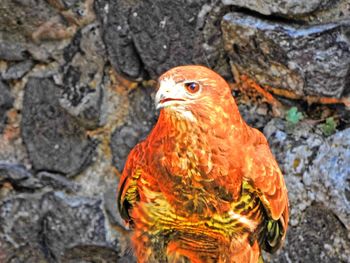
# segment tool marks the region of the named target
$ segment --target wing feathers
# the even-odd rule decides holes
[[[137,202],[139,198],[138,185],[138,181],[143,171],[137,165],[140,160],[139,158],[141,154],[141,146],[137,145],[130,153],[127,160],[126,164],[121,177],[118,189],[118,195],[117,199],[119,211],[123,219],[127,221],[131,220],[129,213],[130,208]]]

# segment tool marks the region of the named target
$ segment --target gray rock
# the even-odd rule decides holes
[[[48,187],[55,190],[64,190],[72,192],[77,192],[81,187],[76,183],[59,174],[56,174],[43,171],[33,175],[33,173],[21,165],[16,164],[12,164],[0,162],[0,188],[5,182],[9,182],[16,192],[23,192],[36,190],[40,189],[44,187]]]
[[[29,54],[27,53],[25,45],[8,41],[4,41],[0,39],[0,59],[11,61],[20,61],[25,60],[28,56]]]
[[[45,194],[23,194],[4,200],[0,204],[0,242],[3,247],[2,251],[6,257],[5,262],[66,262],[61,259],[67,259],[78,258],[84,262],[93,262],[88,260],[88,257],[95,257],[100,254],[101,259],[112,258],[116,259],[119,251],[111,248],[118,248],[116,240],[108,240],[106,219],[102,209],[101,200],[77,196],[71,197],[61,192],[50,192]],[[95,256],[91,255],[94,250]]]
[[[77,244],[89,244],[101,243],[106,241],[105,217],[101,207],[101,201],[80,197],[70,197],[63,194],[64,193],[56,192],[58,193],[46,195],[42,202],[42,208],[44,211],[41,220],[43,240],[44,244],[48,247],[54,259],[59,257],[63,250]]]
[[[306,189],[315,193],[315,199],[319,202],[325,203],[327,207],[333,211],[350,232],[350,165],[350,129],[348,129],[338,132],[327,140],[319,149],[318,154],[308,172],[303,175],[304,180],[307,179],[311,182]]]
[[[331,210],[327,209],[322,204],[315,204],[310,206],[301,217],[301,223],[296,227],[290,227],[287,233],[287,239],[285,244],[279,255],[279,256],[268,262],[284,263],[293,262],[323,262],[327,263],[338,262],[348,262],[350,255],[350,242],[348,238],[344,227]]]
[[[23,166],[15,164],[11,164],[0,162],[0,188],[5,182],[9,182],[15,190],[19,191],[32,190],[42,188],[43,186],[39,180],[33,176],[34,175],[23,167]]]
[[[74,193],[79,191],[81,187],[80,185],[66,178],[66,177],[56,173],[52,173],[44,171],[38,173],[33,177],[39,181],[42,186],[42,187],[47,186],[55,190],[63,190],[68,191]]]
[[[201,36],[205,18],[217,1],[202,0],[198,1],[186,1],[182,0],[170,1],[163,1],[159,0],[153,1],[103,1],[101,0],[97,2],[97,13],[104,25],[104,38],[108,51],[109,58],[114,68],[119,72],[133,79],[141,79],[146,76],[144,70],[151,78],[155,78],[165,71],[175,66],[196,63],[215,65],[214,60],[220,59],[220,52],[214,51],[212,46],[205,45],[207,42],[214,41],[215,45],[219,45],[221,40],[211,32],[207,31],[208,35],[214,35],[213,39]],[[202,42],[203,38],[207,41]]]
[[[116,250],[105,246],[93,245],[78,245],[66,250],[61,262],[70,263],[103,263],[118,262],[122,262]]]
[[[63,91],[60,100],[61,106],[67,110],[72,115],[77,117],[82,125],[90,129],[96,128],[100,123],[101,105],[103,100],[104,90],[103,82],[105,58],[105,52],[103,43],[100,34],[100,29],[98,24],[94,23],[83,28],[74,39],[70,46],[65,49],[65,59],[69,60],[64,69],[63,80]]]
[[[2,82],[0,78],[0,135],[5,127],[6,115],[7,110],[11,108],[14,100],[11,94],[8,86],[3,82]]]
[[[350,254],[350,242],[347,234],[349,227],[349,212],[350,205],[349,198],[349,180],[350,172],[348,166],[350,156],[349,153],[350,129],[339,132],[328,138],[324,138],[321,131],[315,126],[302,121],[295,125],[291,124],[279,119],[273,119],[265,126],[264,133],[268,140],[271,148],[282,170],[287,186],[290,205],[290,228],[287,235],[287,241],[283,249],[273,262],[302,262],[310,262],[314,261],[325,262],[345,262]],[[319,205],[314,207],[316,201]]]
[[[48,20],[56,14],[55,8],[45,1],[43,0],[20,0],[16,1],[6,0],[2,0],[2,7],[0,11],[0,30],[4,33],[11,32],[17,34],[29,35],[34,31],[44,22]]]
[[[124,75],[133,79],[141,79],[144,75],[144,71],[143,66],[132,39],[130,29],[128,23],[128,19],[131,13],[131,9],[134,4],[134,1],[124,1],[120,0],[116,1],[104,0],[95,0],[95,9],[98,17],[103,25],[103,39],[106,45],[108,53],[108,57],[112,65],[116,70]]]
[[[109,189],[108,189],[104,195],[104,203],[105,209],[108,215],[111,222],[113,222],[114,225],[118,225],[123,228],[124,228],[124,222],[120,215],[118,210],[117,203],[116,199],[117,195],[118,184],[114,185]]]
[[[272,118],[270,115],[266,114],[259,114],[258,109],[259,109],[257,105],[247,105],[242,103],[240,104],[238,100],[237,102],[239,109],[239,111],[242,117],[246,123],[250,126],[258,129],[262,131],[266,125],[271,119]],[[262,107],[260,108],[266,109],[266,113],[268,112],[267,107],[260,106]]]
[[[321,135],[321,131],[317,131],[314,126],[304,122],[301,122],[294,126],[283,120],[275,118],[270,121],[264,128],[264,133],[269,142],[271,149],[275,156],[284,174],[296,176],[301,178],[304,173],[308,171],[309,167],[319,151],[320,146],[325,143],[325,138]]]
[[[290,205],[290,225],[295,226],[299,224],[300,217],[313,200],[312,197],[315,193],[309,193],[306,188],[307,182],[303,181],[303,174],[307,172],[318,152],[320,147],[325,141],[320,132],[316,131],[314,126],[303,122],[301,122],[294,126],[281,119],[273,119],[264,127],[264,133],[269,142],[270,147],[279,164],[285,179],[287,186]]]
[[[246,10],[252,10],[253,12],[257,12],[264,15],[277,17],[288,18],[295,21],[300,21],[315,24],[338,21],[342,19],[347,19],[350,14],[349,4],[348,0],[339,0],[335,1],[329,0],[312,0],[308,1],[296,0],[279,0],[275,1],[269,0],[250,0],[246,1],[240,0],[222,0],[223,5],[234,6],[242,9],[239,10],[244,13],[250,13]]]
[[[280,15],[299,15],[308,14],[313,12],[325,6],[332,1],[330,0],[311,0],[307,1],[299,0],[279,0],[275,1],[271,0],[259,0],[261,1],[253,0],[244,1],[242,0],[221,0],[226,5],[232,5],[247,8],[265,15],[277,14]]]
[[[70,176],[76,174],[85,169],[92,159],[96,143],[87,137],[84,130],[75,119],[64,110],[59,104],[58,99],[60,95],[60,88],[49,79],[30,78],[25,89],[23,108],[23,115],[21,125],[22,135],[35,170],[46,170],[65,174]]]
[[[2,78],[5,80],[10,80],[19,79],[22,77],[33,67],[34,63],[32,60],[25,60],[27,61],[20,62],[12,65],[2,74]]]
[[[6,180],[19,181],[27,179],[33,175],[28,171],[25,168],[25,167],[19,165],[11,164],[0,162],[0,184],[1,184]]]
[[[197,29],[200,33],[196,39],[194,48],[193,49],[193,57],[192,62],[195,64],[201,64],[211,68],[225,78],[232,81],[232,75],[226,52],[225,53],[221,28],[220,27],[220,23],[224,15],[230,10],[229,7],[224,7],[220,4],[220,0],[215,0],[208,4],[204,4],[201,9],[198,15],[197,20]]]
[[[130,105],[129,107],[130,113],[128,123],[116,129],[113,133],[111,139],[111,146],[113,157],[113,163],[119,171],[122,171],[127,157],[130,151],[137,143],[145,138],[148,134],[156,121],[156,111],[153,103],[152,94],[152,90],[149,88],[140,88],[133,91],[129,94]]]
[[[240,13],[234,12],[224,16],[222,26],[225,48],[229,55],[232,62],[241,73],[247,74],[261,84],[293,91],[298,95],[310,95],[340,97],[345,94],[349,93],[350,47],[347,34],[350,24],[343,22],[311,26],[302,26],[267,20]]]

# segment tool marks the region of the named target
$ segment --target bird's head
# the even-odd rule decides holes
[[[159,88],[155,97],[156,109],[165,109],[182,114],[187,118],[194,115],[198,110],[202,111],[204,110],[211,111],[215,108],[219,108],[225,106],[222,104],[234,104],[230,89],[226,81],[219,75],[210,69],[203,66],[193,65],[176,67],[164,73],[159,79]]]

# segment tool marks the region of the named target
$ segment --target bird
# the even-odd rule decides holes
[[[205,66],[195,65],[173,67],[158,78],[158,88],[155,95],[155,106],[160,111],[157,122],[147,137],[130,151],[119,182],[117,198],[119,212],[126,225],[131,231],[131,241],[133,252],[138,262],[221,262],[250,263],[263,262],[262,250],[272,253],[279,249],[285,240],[289,217],[287,188],[281,171],[270,149],[266,137],[258,130],[251,127],[242,119],[228,83],[218,74]]]

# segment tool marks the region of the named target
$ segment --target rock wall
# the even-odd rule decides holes
[[[153,81],[163,72],[173,66],[192,63],[208,65],[232,82],[237,72],[248,75],[260,84],[291,92],[301,98],[308,96],[347,99],[350,93],[350,4],[348,0],[309,1],[287,0],[274,1],[204,0],[195,1],[183,0],[2,0],[0,8],[0,262],[110,262],[133,261],[125,256],[128,251],[128,241],[125,234],[118,226],[121,222],[116,208],[115,193],[118,183],[117,172],[122,170],[127,154],[136,143],[147,135],[157,118],[152,99],[154,88]],[[328,137],[323,134],[317,121],[306,119],[293,126],[281,117],[273,117],[269,112],[253,104],[240,104],[241,113],[251,125],[263,130],[284,173],[289,191],[291,214],[290,227],[284,249],[273,256],[265,255],[272,262],[348,262],[350,255],[350,116],[348,108],[340,107],[341,124],[334,135]]]

